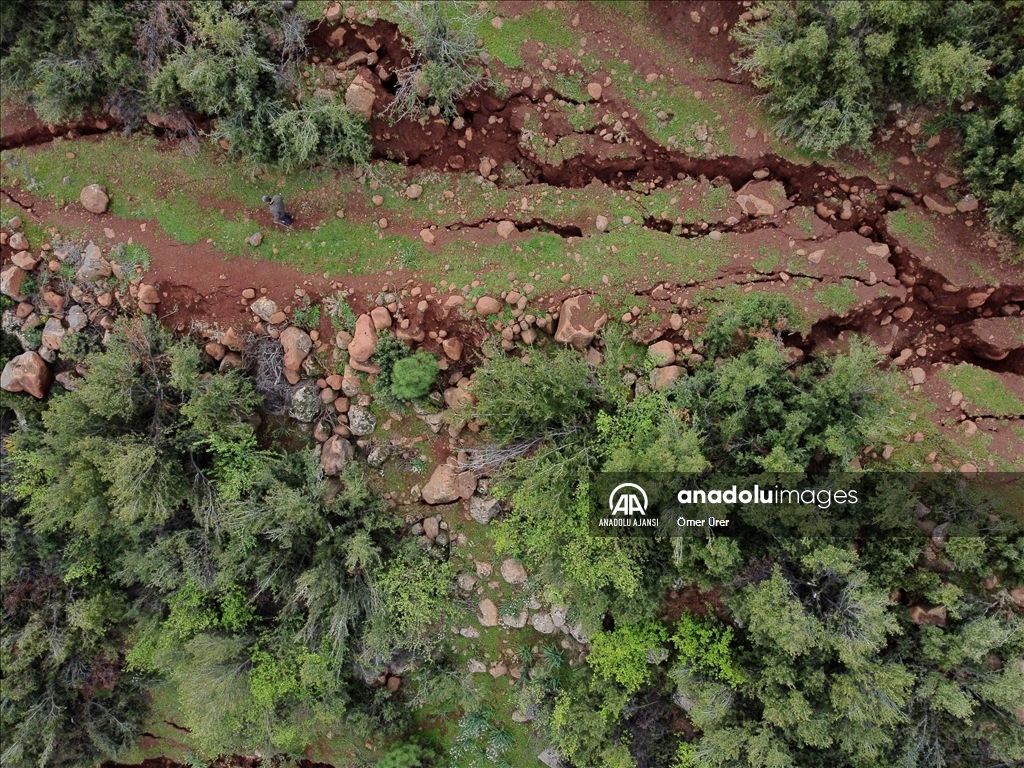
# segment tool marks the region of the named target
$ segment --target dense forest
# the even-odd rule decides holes
[[[1014,715],[1024,704],[1021,621],[1002,586],[1024,578],[1020,520],[1008,506],[981,506],[956,479],[915,490],[911,475],[883,475],[857,514],[834,518],[801,508],[751,520],[748,537],[645,539],[592,537],[587,489],[599,472],[670,472],[771,477],[800,472],[824,486],[867,445],[894,430],[892,386],[867,347],[793,366],[777,338],[793,320],[791,307],[754,297],[719,313],[704,334],[712,362],[671,391],[631,396],[621,370],[646,370],[645,351],[609,329],[606,361],[593,372],[575,351],[531,352],[527,359],[497,355],[477,373],[475,409],[496,445],[511,448],[496,477],[496,493],[512,502],[508,516],[495,523],[494,546],[528,565],[538,594],[569,606],[591,644],[586,666],[569,668],[554,654],[538,660],[515,691],[572,765],[996,765],[1024,757],[1024,734]],[[300,754],[303,746],[340,727],[402,742],[417,707],[445,709],[474,698],[448,664],[443,638],[455,595],[451,567],[401,534],[403,526],[366,485],[359,462],[348,462],[338,479],[326,479],[315,454],[259,414],[260,398],[245,376],[210,372],[192,341],[176,341],[153,321],[121,321],[105,346],[82,354],[87,375],[75,390],[51,396],[43,409],[8,399],[23,424],[5,443],[3,499],[4,689],[5,764],[72,765],[117,755],[136,740],[154,681],[173,681],[186,726],[205,754]],[[663,611],[665,590],[696,583],[700,601],[670,620]],[[682,706],[701,735],[689,740],[666,728],[666,711]],[[400,696],[365,684],[396,665],[410,681]],[[955,527],[942,541],[919,533],[920,504],[932,522]],[[941,608],[922,623],[914,613],[922,604]],[[414,739],[407,748],[413,765],[425,754]]]
[[[484,479],[497,511],[473,544],[524,569],[502,620],[543,604],[572,630],[522,646],[503,696],[568,768],[992,768],[1024,764],[1024,493],[1019,476],[985,480],[948,471],[928,479],[878,459],[882,448],[904,440],[918,414],[903,396],[906,381],[869,340],[850,332],[825,352],[804,353],[795,342],[810,326],[797,304],[779,292],[701,291],[686,366],[664,386],[654,384],[660,362],[623,321],[600,326],[597,358],[535,332],[529,345],[483,341],[455,402],[445,384],[448,359],[400,340],[390,314],[357,378],[375,420],[435,418],[435,430],[473,424],[475,444],[461,460]],[[195,766],[246,755],[276,766],[308,760],[310,747],[339,737],[374,752],[373,768],[516,765],[492,695],[472,677],[459,653],[478,603],[449,530],[423,537],[423,514],[396,504],[392,478],[339,420],[340,409],[314,393],[310,418],[290,418],[283,346],[268,335],[248,334],[224,365],[198,341],[139,311],[60,335],[61,384],[44,397],[4,391],[0,403],[0,764],[5,768],[92,766],[132,755],[154,713],[173,711]],[[5,93],[17,93],[47,123],[108,112],[127,133],[153,129],[216,141],[250,169],[367,166],[374,152],[368,120],[338,99],[306,92],[301,79],[310,19],[290,3],[249,0],[5,0],[0,6],[0,72]],[[984,204],[993,226],[1024,242],[1024,0],[924,0],[920,2],[795,0],[760,4],[732,32],[739,70],[751,74],[777,133],[818,158],[871,146],[896,101],[929,109],[957,138],[965,179]],[[735,536],[595,536],[603,476],[696,477],[705,483],[798,481],[822,489],[858,483],[864,502],[841,513],[792,504],[742,516]],[[412,54],[389,119],[451,118],[459,96],[486,87],[476,43],[477,4],[400,3]],[[340,299],[324,311],[324,327],[352,338],[357,310]],[[0,340],[0,368],[43,342],[5,328]],[[34,276],[20,301],[0,297],[5,317],[44,310]],[[348,351],[311,378],[352,376]],[[58,263],[46,278],[72,294],[76,271]]]

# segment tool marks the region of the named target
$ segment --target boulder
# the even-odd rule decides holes
[[[344,395],[349,398],[357,396],[360,392],[361,388],[361,380],[350,366],[346,365],[344,371],[341,384],[341,390]]]
[[[90,241],[85,248],[84,258],[76,273],[76,277],[79,282],[87,283],[110,277],[112,273],[111,265],[103,257],[100,248]]]
[[[598,100],[602,97],[603,88],[601,84],[596,82],[590,82],[587,87],[587,92],[591,99]]]
[[[346,105],[352,110],[368,120],[372,119],[376,95],[372,86],[362,75],[357,75],[346,90],[345,97]]]
[[[752,181],[742,187],[736,194],[736,201],[743,213],[753,218],[774,216],[777,210],[782,210],[792,207],[793,203],[787,199],[784,187],[780,181]]]
[[[472,406],[475,401],[472,394],[467,390],[460,387],[450,387],[444,391],[443,395],[446,405],[450,408],[458,411]]]
[[[418,199],[422,195],[423,189],[421,185],[416,183],[413,183],[406,188],[405,193],[407,199],[413,200]]]
[[[652,389],[659,390],[667,388],[681,376],[682,372],[682,367],[675,365],[670,365],[653,370],[651,374],[651,385]]]
[[[459,497],[464,500],[468,500],[472,498],[477,487],[478,481],[476,475],[470,471],[465,471],[459,473],[456,477],[456,489],[459,493]]]
[[[517,231],[516,225],[512,221],[504,220],[497,224],[497,234],[504,239],[507,239],[509,236]]]
[[[423,535],[432,540],[436,539],[441,530],[438,517],[430,516],[423,520]]]
[[[24,270],[16,265],[11,264],[0,272],[0,292],[16,301],[24,301],[27,297],[22,294],[22,287],[28,273]]]
[[[442,348],[445,354],[450,360],[455,361],[460,360],[463,350],[463,342],[456,338],[447,338],[442,341]]]
[[[104,187],[97,184],[90,184],[82,189],[80,195],[80,201],[84,208],[88,211],[95,214],[101,214],[107,211],[109,203],[109,198]]]
[[[288,415],[301,422],[306,423],[312,422],[320,413],[323,407],[319,394],[319,389],[311,382],[296,389],[292,394]]]
[[[534,629],[542,634],[552,634],[556,628],[550,615],[546,613],[536,613],[530,618],[530,623]]]
[[[161,303],[161,297],[159,291],[152,285],[143,283],[139,285],[138,296],[139,303],[156,304]]]
[[[40,355],[32,351],[28,351],[11,359],[5,366],[0,377],[0,389],[14,393],[25,392],[38,399],[44,398],[48,392],[53,380],[52,373]]]
[[[59,319],[52,317],[46,321],[42,334],[42,344],[46,347],[53,350],[59,350],[61,346],[62,340],[65,334],[65,330]]]
[[[568,298],[561,304],[558,326],[555,333],[554,338],[558,343],[569,344],[581,351],[587,348],[593,340],[597,331],[603,326],[607,319],[607,315],[594,309],[592,305],[594,296],[585,294]]]
[[[204,347],[204,351],[214,360],[219,362],[224,358],[228,351],[225,345],[215,341],[209,341]]]
[[[1020,586],[1009,590],[1010,597],[1019,608],[1024,609],[1024,586]]]
[[[38,266],[39,260],[36,256],[35,258],[29,251],[23,250],[13,254],[11,258],[12,263],[27,271],[32,271]]]
[[[510,558],[506,558],[502,563],[500,569],[503,579],[510,584],[521,584],[525,582],[528,576],[525,567],[517,560]]]
[[[352,405],[348,412],[349,429],[351,433],[357,436],[363,436],[371,434],[376,429],[377,423],[376,418],[368,408],[358,405]]]
[[[606,216],[602,215],[598,215],[595,220],[595,226],[598,231],[603,232],[607,230],[609,224],[609,220]]]
[[[370,313],[373,324],[376,330],[380,330],[391,327],[392,321],[390,313],[386,307],[380,306],[372,309]]]
[[[241,351],[245,343],[240,334],[232,327],[228,327],[222,334],[220,342],[233,351]]]
[[[482,296],[475,304],[476,311],[483,316],[487,316],[496,314],[500,312],[502,308],[501,302],[490,296]]]
[[[672,343],[666,340],[662,340],[657,342],[649,347],[648,353],[652,360],[654,360],[657,367],[661,368],[671,365],[675,362],[675,353]]]
[[[947,620],[947,608],[944,606],[938,606],[928,609],[918,605],[908,607],[908,612],[911,619],[914,623],[923,626],[938,626],[942,627],[946,626]]]
[[[67,313],[68,330],[71,332],[77,332],[84,328],[88,325],[88,317],[83,309],[76,304],[71,306]]]
[[[58,313],[63,312],[66,302],[66,297],[44,286],[40,291],[40,296],[51,311]]]
[[[479,610],[478,615],[478,619],[482,627],[493,627],[498,625],[498,611],[494,602],[488,598],[483,598],[478,605]]]
[[[30,246],[29,241],[25,234],[21,232],[15,232],[9,237],[8,244],[13,251],[28,251]]]
[[[357,362],[364,363],[374,354],[378,341],[375,324],[370,314],[362,314],[357,320],[353,339],[349,344],[348,351],[351,359]]]
[[[486,525],[501,512],[501,506],[499,500],[489,497],[473,496],[470,500],[469,510],[472,518],[477,522],[481,524]]]
[[[460,497],[457,481],[457,474],[449,464],[445,463],[436,467],[429,480],[422,489],[421,494],[424,502],[431,505],[451,503],[457,501]]]
[[[342,16],[342,8],[340,2],[333,2],[324,10],[324,16],[327,21],[333,23],[338,22]]]
[[[326,476],[336,476],[340,474],[346,462],[354,457],[354,449],[351,443],[341,436],[334,435],[324,443],[321,455],[321,468]]]
[[[266,297],[262,297],[252,302],[249,308],[255,315],[265,322],[269,322],[270,318],[279,311],[278,305],[271,299]]]
[[[294,326],[290,326],[280,333],[279,339],[284,351],[283,367],[286,378],[290,384],[296,384],[301,378],[300,374],[301,366],[313,347],[313,343],[308,333]]]
[[[517,629],[525,628],[529,615],[527,608],[523,608],[515,615],[503,615],[500,619],[499,623],[506,628]]]
[[[979,206],[979,200],[972,194],[967,194],[956,205],[956,209],[962,213],[970,213],[978,210]]]
[[[945,203],[932,195],[925,194],[922,199],[925,206],[928,210],[944,215],[950,215],[956,212],[956,206]]]

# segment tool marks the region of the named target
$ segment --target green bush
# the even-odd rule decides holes
[[[42,119],[52,122],[78,117],[86,107],[105,107],[132,130],[143,125],[148,112],[172,115],[188,131],[193,113],[215,119],[213,138],[228,140],[232,150],[256,164],[278,163],[287,169],[320,163],[367,162],[372,146],[365,122],[340,100],[302,93],[302,79],[296,76],[297,61],[305,49],[306,19],[274,2],[214,2],[194,3],[166,0],[152,3],[115,0],[45,0],[41,2],[9,0],[0,23],[0,75],[6,92],[25,94]]]
[[[793,332],[799,330],[801,319],[800,311],[788,297],[767,293],[755,293],[743,297],[736,301],[729,301],[722,306],[712,310],[702,338],[706,346],[707,356],[711,358],[746,348],[758,338],[778,338],[783,332]]]
[[[439,367],[436,357],[428,352],[422,350],[395,363],[392,372],[391,392],[398,400],[414,400],[427,394],[437,378]]]
[[[421,99],[435,104],[447,119],[455,117],[455,104],[458,99],[478,85],[482,76],[482,67],[479,61],[476,41],[478,24],[483,16],[482,12],[469,12],[470,4],[448,0],[425,0],[414,2],[398,2],[395,7],[404,20],[415,59],[414,63],[398,72],[399,87],[389,111],[397,119],[417,116],[423,109]]]
[[[813,151],[832,152],[844,146],[865,146],[892,102],[949,108],[946,124],[964,129],[964,173],[978,197],[988,203],[991,222],[1024,244],[1024,29],[1024,4],[1019,0],[994,1],[934,0],[900,3],[877,0],[856,3],[788,0],[761,4],[754,12],[766,20],[738,24],[732,33],[745,52],[738,65],[753,74],[755,84],[767,91],[764,97],[778,133]],[[978,104],[971,112],[961,113],[960,103],[968,99]]]
[[[828,3],[811,0],[791,0],[759,6],[768,20],[753,23],[741,22],[732,33],[747,54],[739,61],[740,68],[754,73],[755,85],[768,90],[766,100],[779,132],[811,150],[831,152],[845,145],[866,146],[874,127],[879,124],[890,101],[951,102],[975,95],[987,84],[990,61],[975,52],[971,39],[961,39],[965,32],[953,3],[942,0],[922,0],[912,3],[894,3],[877,0],[859,3]]]
[[[478,398],[477,417],[487,423],[491,438],[501,443],[507,443],[520,438],[531,437],[557,427],[571,427],[583,418],[596,395],[596,381],[582,357],[573,350],[560,350],[554,353],[535,351],[522,358],[501,355],[490,359],[476,371],[473,393]]]

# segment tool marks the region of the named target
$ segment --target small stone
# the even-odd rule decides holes
[[[590,82],[587,87],[588,95],[594,100],[600,100],[603,92],[602,85],[596,82]]]
[[[406,188],[405,193],[407,199],[414,200],[418,198],[422,195],[423,189],[421,185],[414,183]]]
[[[504,239],[506,239],[513,233],[517,231],[515,224],[511,221],[506,220],[498,223],[497,230],[498,235]]]

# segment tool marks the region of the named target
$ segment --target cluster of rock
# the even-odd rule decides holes
[[[475,561],[475,573],[463,572],[457,578],[457,586],[461,594],[467,598],[475,595],[478,599],[477,621],[482,628],[501,627],[511,630],[520,629],[529,626],[542,635],[562,634],[581,645],[586,645],[590,640],[579,623],[568,621],[568,608],[563,605],[553,605],[546,608],[536,596],[528,594],[528,574],[523,564],[512,558],[507,558],[500,563],[499,572],[503,581],[523,594],[516,594],[520,599],[500,607],[493,599],[484,596],[487,590],[497,591],[502,585],[495,577],[493,564],[480,560]],[[459,628],[458,633],[464,637],[475,638],[479,636],[479,630],[474,627]]]
[[[16,217],[10,224],[13,231],[0,233],[0,244],[11,249],[10,263],[0,271],[0,291],[18,304],[4,312],[0,321],[4,331],[14,336],[25,351],[8,362],[0,376],[0,388],[9,392],[23,392],[41,399],[47,395],[54,381],[69,389],[75,388],[79,372],[60,363],[59,353],[68,336],[95,326],[105,336],[114,326],[114,319],[125,310],[154,314],[164,299],[156,286],[143,281],[141,266],[125,267],[90,240],[84,247],[65,241],[57,232],[34,253],[26,235],[19,230],[21,223]],[[100,207],[94,196],[103,190],[86,187],[82,192],[83,203]]]

